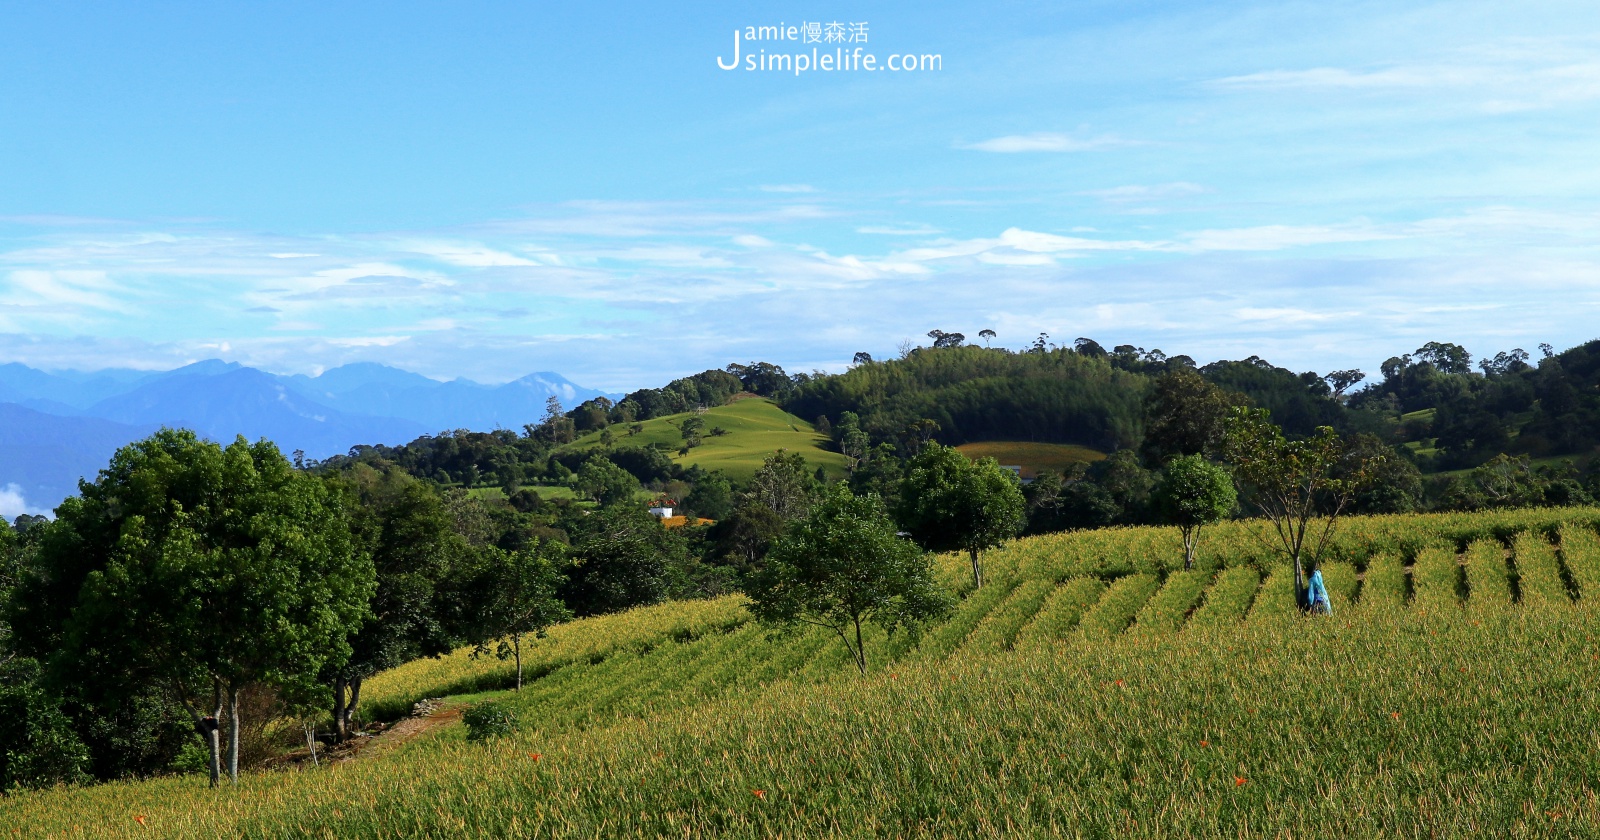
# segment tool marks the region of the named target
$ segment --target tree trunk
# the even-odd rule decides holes
[[[866,667],[860,619],[857,616],[854,621],[856,642],[855,649],[856,658],[859,671],[864,675],[866,674]]]
[[[238,692],[237,686],[229,684],[229,774],[231,783],[237,784],[239,764],[239,746],[240,730]]]
[[[220,785],[221,769],[221,746],[220,741],[221,735],[219,722],[223,711],[223,706],[220,686],[214,684],[214,710],[207,728],[206,736],[209,754],[210,787],[215,788]]]
[[[982,584],[982,576],[978,549],[970,549],[971,564],[975,583],[975,588],[981,588]]]
[[[523,676],[522,661],[520,645],[520,633],[514,633],[513,636],[516,670],[516,691],[520,692],[523,684]]]
[[[1307,605],[1305,591],[1305,584],[1303,568],[1299,557],[1297,553],[1294,558],[1295,574],[1295,595],[1297,606],[1304,610]]]
[[[346,679],[341,676],[333,678],[333,705],[332,712],[335,743],[344,743],[348,737],[346,722]]]
[[[363,681],[363,677],[352,677],[348,682],[350,688],[348,702],[345,708],[345,728],[350,734],[354,734],[353,722],[358,705]]]
[[[1198,529],[1185,529],[1182,534],[1185,553],[1185,571],[1193,570],[1195,549],[1197,543]]]
[[[304,732],[309,753],[314,766],[319,766],[317,751],[317,745],[315,737],[315,724],[307,720],[303,725]]]

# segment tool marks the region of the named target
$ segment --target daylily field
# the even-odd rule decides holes
[[[1600,535],[1600,509],[1356,518],[1342,523],[1323,568],[1335,604],[1332,618],[1301,618],[1294,609],[1290,569],[1241,522],[1204,533],[1198,570],[1184,573],[1177,531],[1141,527],[1024,538],[986,556],[986,585],[974,592],[962,557],[941,559],[943,581],[963,596],[952,617],[921,632],[869,639],[870,674],[858,675],[839,641],[818,631],[776,636],[751,622],[739,598],[671,604],[559,626],[533,648],[527,687],[513,697],[507,663],[461,655],[414,663],[373,679],[365,690],[368,715],[399,716],[419,698],[494,699],[516,709],[523,729],[508,737],[468,743],[461,723],[339,767],[250,773],[236,788],[211,791],[199,775],[19,794],[0,800],[0,827],[19,836],[244,837],[970,836],[1167,837],[1527,837],[1600,835]]]

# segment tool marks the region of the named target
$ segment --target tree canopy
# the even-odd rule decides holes
[[[944,614],[952,602],[933,580],[931,559],[913,543],[900,537],[878,497],[855,497],[844,484],[837,484],[771,548],[764,567],[753,576],[748,586],[752,612],[763,622],[776,625],[804,623],[826,628],[839,636],[863,674],[868,666],[861,625],[871,622],[889,631]]]

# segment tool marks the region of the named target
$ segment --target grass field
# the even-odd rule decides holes
[[[1207,532],[1195,572],[1182,572],[1179,539],[1172,529],[1132,528],[1049,535],[1018,541],[986,557],[988,583],[974,592],[957,556],[940,558],[940,580],[963,596],[954,615],[917,636],[872,634],[869,675],[856,676],[837,640],[815,631],[775,636],[750,622],[739,597],[664,605],[558,626],[531,651],[527,689],[507,693],[508,665],[461,655],[409,664],[369,682],[370,711],[396,711],[427,695],[504,702],[525,724],[510,738],[469,744],[460,725],[337,770],[253,773],[236,789],[210,793],[197,776],[14,795],[0,802],[0,823],[25,835],[206,837],[593,836],[1574,837],[1599,835],[1600,685],[1592,676],[1600,655],[1600,509],[1349,519],[1323,567],[1336,610],[1331,618],[1303,619],[1294,611],[1288,571],[1238,522]]]
[[[643,422],[643,431],[629,436],[625,426],[613,426],[614,448],[667,444],[672,461],[686,466],[696,464],[707,470],[721,470],[735,481],[746,482],[769,455],[781,449],[800,452],[813,465],[823,467],[831,478],[842,477],[846,471],[844,455],[823,448],[829,439],[816,433],[810,423],[785,412],[772,400],[754,398],[740,400],[697,414],[692,412],[657,418]],[[677,454],[683,440],[678,426],[684,419],[698,415],[704,422],[702,444],[683,456]],[[591,432],[567,446],[572,449],[585,450],[601,447],[600,432]],[[710,435],[714,427],[725,429],[727,434],[719,436]]]
[[[537,493],[541,498],[549,500],[558,499],[575,500],[579,497],[573,488],[563,485],[524,485],[524,489]],[[468,495],[489,500],[502,500],[506,498],[504,491],[498,487],[477,487],[469,490]]]
[[[1064,473],[1074,465],[1094,462],[1106,458],[1105,454],[1091,448],[1066,444],[1044,443],[1016,441],[985,441],[963,444],[955,448],[974,461],[984,457],[993,457],[1002,465],[1014,465],[1022,467],[1022,477],[1031,479],[1044,469]]]

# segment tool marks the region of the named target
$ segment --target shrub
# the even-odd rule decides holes
[[[515,713],[503,703],[488,701],[469,706],[464,712],[462,718],[468,730],[467,739],[473,742],[508,736],[520,729],[520,721]]]

